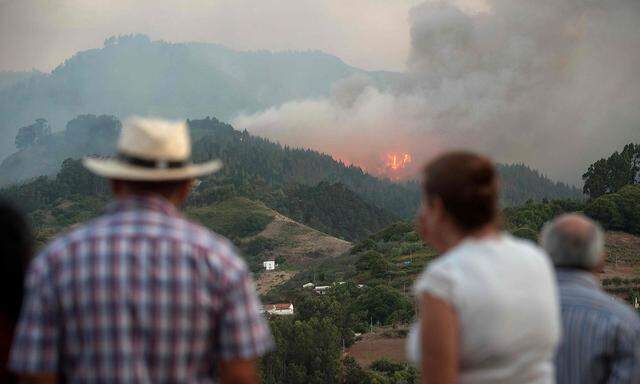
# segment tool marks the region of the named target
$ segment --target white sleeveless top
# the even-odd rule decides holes
[[[427,293],[447,302],[456,310],[459,320],[461,343],[460,348],[461,360],[460,383],[555,383],[553,360],[555,349],[560,337],[560,317],[555,278],[551,263],[545,253],[531,242],[517,239],[508,234],[503,234],[495,238],[480,240],[468,239],[430,264],[415,282],[414,291],[417,297]],[[409,359],[420,365],[420,332],[417,322],[410,333],[407,346]]]

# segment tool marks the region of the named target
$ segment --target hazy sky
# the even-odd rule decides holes
[[[132,33],[145,33],[153,40],[161,39],[173,42],[194,41],[219,43],[235,49],[303,50],[316,49],[337,55],[349,64],[367,69],[403,70],[410,47],[408,10],[420,0],[68,0],[0,0],[0,70],[22,70],[34,68],[43,71],[49,71],[79,50],[101,47],[104,39],[112,35]]]
[[[640,4],[639,0],[319,0],[0,0],[0,69],[26,70],[32,68],[49,71],[79,50],[100,47],[107,36],[144,32],[153,40],[215,42],[237,50],[321,50],[338,56],[349,64],[366,69],[385,69],[405,72],[404,82],[394,89],[378,89],[366,79],[348,79],[336,85],[334,94],[322,100],[293,100],[250,116],[239,116],[232,122],[239,127],[287,144],[311,147],[375,170],[392,153],[412,153],[416,166],[442,149],[463,147],[485,152],[504,162],[525,162],[558,179],[577,183],[586,165],[639,138],[640,105]],[[367,146],[352,146],[352,142],[367,142]]]

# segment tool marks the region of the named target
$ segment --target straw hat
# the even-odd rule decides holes
[[[106,159],[92,158],[85,158],[83,162],[84,166],[97,175],[111,179],[152,182],[157,181],[171,181],[195,178],[218,171],[222,166],[221,160],[217,160],[196,164],[190,163],[191,151],[191,144],[188,128],[186,122],[175,122],[157,119],[135,117],[127,120],[124,124],[117,145],[118,157]]]

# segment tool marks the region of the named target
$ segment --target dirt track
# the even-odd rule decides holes
[[[256,287],[260,295],[266,294],[274,287],[278,285],[282,284],[292,278],[297,272],[291,271],[280,271],[276,270],[274,271],[265,271],[261,273],[256,281]]]
[[[627,278],[631,278],[640,277],[640,237],[620,232],[608,232],[606,241],[607,247],[607,263],[604,270],[604,273],[600,275],[601,280],[614,277]]]
[[[363,335],[363,338],[347,349],[347,354],[355,358],[361,366],[366,367],[370,365],[373,361],[384,358],[397,362],[407,362],[405,351],[406,338],[402,337],[387,337],[383,335],[381,331],[376,332]]]

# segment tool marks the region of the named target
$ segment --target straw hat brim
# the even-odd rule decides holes
[[[219,159],[197,164],[189,164],[179,168],[166,168],[160,169],[137,166],[126,163],[115,158],[111,159],[85,158],[83,162],[84,167],[99,176],[110,179],[153,182],[182,180],[195,178],[214,173],[218,171],[222,168],[222,163]]]

